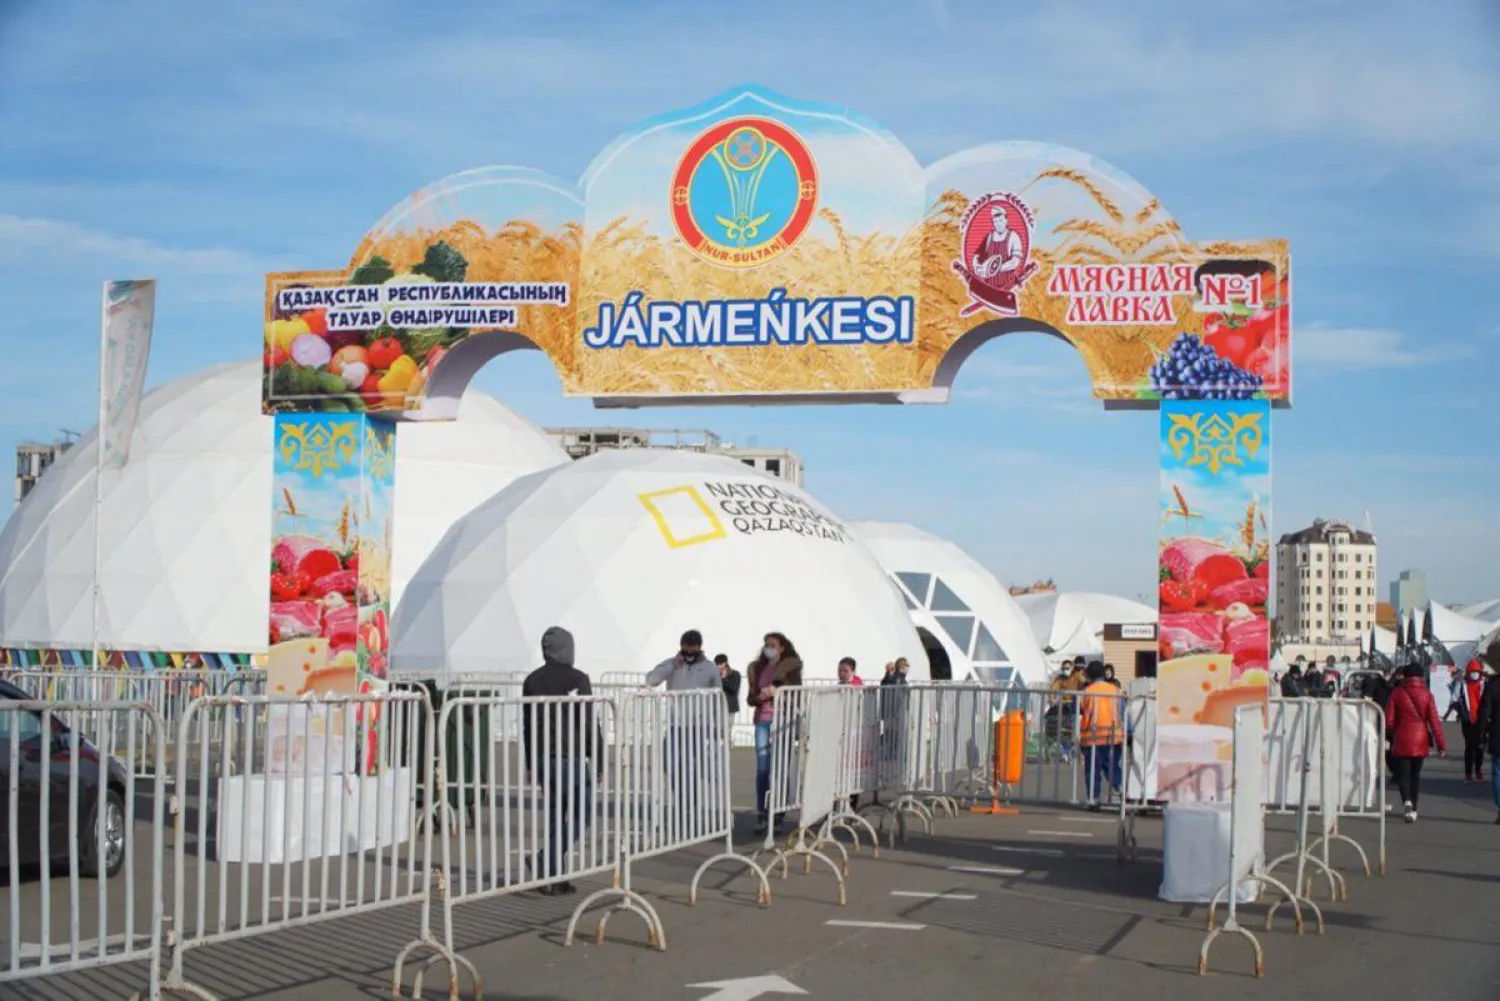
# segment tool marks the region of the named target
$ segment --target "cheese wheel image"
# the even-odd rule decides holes
[[[1161,725],[1194,724],[1205,709],[1210,692],[1229,687],[1233,668],[1232,656],[1228,654],[1197,654],[1167,661],[1158,668],[1158,696]]]
[[[304,690],[318,696],[336,695],[340,696],[358,694],[357,668],[353,666],[326,667],[315,672],[308,677]]]
[[[1195,722],[1203,724],[1233,729],[1235,710],[1242,706],[1266,706],[1268,699],[1268,689],[1264,686],[1238,685],[1208,693],[1204,706],[1195,717]]]
[[[316,673],[326,669],[328,662],[328,639],[320,637],[305,637],[279,643],[270,648],[267,655],[267,694],[274,696],[301,695],[306,689],[307,680]]]

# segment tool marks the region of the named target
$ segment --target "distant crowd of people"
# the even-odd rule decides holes
[[[1347,696],[1370,699],[1383,708],[1386,717],[1387,769],[1396,782],[1402,800],[1404,821],[1415,824],[1419,815],[1422,774],[1426,758],[1434,751],[1444,757],[1448,751],[1442,723],[1455,716],[1458,720],[1464,744],[1465,783],[1483,784],[1486,756],[1490,758],[1490,779],[1497,815],[1495,823],[1500,826],[1500,680],[1476,658],[1455,674],[1448,691],[1448,710],[1440,717],[1431,688],[1430,669],[1416,661],[1384,672],[1360,671],[1346,683]],[[1279,681],[1282,698],[1335,697],[1340,691],[1339,673],[1331,667],[1303,669],[1293,664]]]

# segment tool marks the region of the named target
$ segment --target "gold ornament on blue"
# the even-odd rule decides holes
[[[340,472],[355,461],[360,440],[358,430],[359,420],[355,419],[332,421],[327,420],[278,422],[279,439],[277,445],[279,468],[290,471],[307,472],[316,478],[323,476],[325,472]]]
[[[1216,476],[1229,467],[1244,467],[1246,458],[1253,458],[1264,443],[1265,430],[1262,424],[1263,413],[1220,413],[1200,411],[1188,414],[1169,413],[1170,426],[1167,433],[1167,443],[1176,458],[1189,467],[1205,467],[1210,474]]]

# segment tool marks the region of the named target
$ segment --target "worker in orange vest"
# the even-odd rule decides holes
[[[1091,812],[1100,812],[1101,778],[1107,778],[1112,789],[1117,792],[1122,788],[1121,763],[1125,732],[1124,721],[1124,701],[1118,689],[1107,680],[1105,667],[1101,662],[1093,661],[1088,664],[1086,671],[1087,684],[1080,698],[1080,743],[1083,748],[1088,807]]]

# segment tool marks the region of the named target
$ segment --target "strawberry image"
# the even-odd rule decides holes
[[[325,548],[315,548],[304,552],[297,564],[297,571],[306,577],[309,582],[317,581],[331,574],[340,572],[343,568],[338,556],[332,550]]]
[[[1162,609],[1173,612],[1189,611],[1197,607],[1206,595],[1204,587],[1197,581],[1162,580],[1159,586],[1159,596]]]
[[[310,583],[306,575],[296,571],[290,572],[283,571],[278,569],[271,574],[271,596],[274,601],[290,601],[299,598],[307,589]]]

